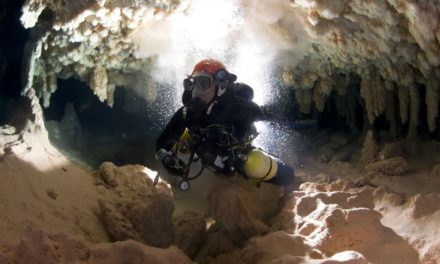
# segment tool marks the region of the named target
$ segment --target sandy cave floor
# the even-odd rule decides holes
[[[109,243],[115,238],[108,229],[108,222],[103,225],[103,212],[113,206],[117,207],[127,201],[144,199],[137,186],[138,182],[129,180],[132,174],[143,175],[141,181],[148,184],[142,192],[147,192],[155,173],[141,166],[116,168],[127,180],[119,180],[119,186],[113,188],[103,184],[97,184],[96,174],[86,167],[71,162],[52,147],[43,133],[34,132],[14,141],[5,144],[0,159],[0,234],[0,263],[69,263],[72,259],[84,263],[121,263],[126,259],[145,261],[154,259],[162,263],[192,263],[189,254],[194,261],[202,263],[403,263],[440,263],[440,243],[438,239],[440,227],[440,171],[435,165],[440,164],[440,144],[436,142],[419,143],[417,155],[408,157],[408,171],[401,176],[388,176],[373,172],[359,172],[354,165],[360,151],[354,152],[356,142],[342,144],[337,150],[341,152],[351,150],[351,161],[327,161],[319,151],[301,151],[301,159],[294,155],[292,160],[299,182],[304,182],[281,212],[277,210],[276,200],[280,189],[266,184],[259,189],[239,179],[226,179],[217,176],[207,175],[193,182],[191,191],[186,193],[174,191],[174,210],[169,212],[175,217],[183,215],[189,210],[201,215],[211,225],[214,220],[206,215],[207,211],[222,220],[229,238],[220,238],[221,231],[204,234],[204,244],[188,247],[174,245],[165,249],[144,245],[133,239],[123,242]],[[234,242],[236,231],[245,233],[246,241],[239,246]],[[167,200],[170,192],[165,183],[161,181],[159,190]],[[225,199],[226,195],[232,195],[236,200],[218,202],[213,198]],[[168,243],[164,240],[154,240],[148,245]],[[224,194],[215,191],[226,185]],[[245,207],[232,208],[237,201]],[[240,215],[243,208],[247,208],[246,215]],[[336,145],[330,139],[329,146]],[[137,240],[145,242],[145,236]],[[103,206],[106,201],[113,205]],[[235,184],[243,189],[234,189]],[[207,197],[214,192],[214,198]]]

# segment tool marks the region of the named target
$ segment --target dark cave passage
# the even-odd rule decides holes
[[[58,80],[58,88],[51,98],[50,106],[43,111],[48,125],[49,134],[53,143],[62,148],[69,147],[78,152],[85,157],[83,161],[94,167],[98,166],[105,161],[111,161],[118,165],[139,164],[154,167],[154,160],[152,154],[154,146],[154,141],[160,131],[160,117],[155,116],[154,111],[150,111],[154,106],[149,106],[146,101],[122,87],[117,87],[114,95],[115,101],[112,107],[99,101],[87,84],[74,79]],[[61,131],[68,131],[71,137],[62,135],[54,136],[55,132],[52,125],[54,122],[58,123]],[[64,150],[69,152],[69,148]]]
[[[29,30],[26,30],[20,23],[21,10],[20,9],[24,1],[25,0],[2,0],[0,3],[0,125],[8,123],[16,107],[17,101],[21,98],[22,76],[22,65],[24,49],[26,43],[29,38]]]

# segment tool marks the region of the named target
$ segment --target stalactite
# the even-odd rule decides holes
[[[112,83],[108,85],[107,92],[107,97],[106,101],[107,105],[110,105],[108,106],[113,107],[114,103],[114,94],[116,87],[116,85]]]
[[[318,75],[313,71],[309,70],[304,73],[301,80],[301,88],[306,89],[311,89],[314,87],[315,83],[318,78]]]
[[[398,88],[399,108],[400,116],[402,124],[406,124],[408,121],[408,116],[409,96],[409,88],[406,86],[399,86]]]
[[[387,103],[386,102],[386,91],[385,84],[383,80],[379,75],[375,75],[372,81],[373,83],[372,87],[374,92],[374,113],[376,117],[377,117],[384,113],[386,108]]]
[[[296,99],[298,104],[299,104],[301,112],[307,114],[311,113],[312,94],[311,90],[307,89],[308,90],[302,89],[297,89],[296,92]]]
[[[373,106],[373,99],[374,101],[372,90],[370,86],[370,80],[364,77],[361,81],[361,95],[365,102],[365,110],[367,113],[369,122],[371,125],[374,121]]]
[[[386,117],[390,124],[390,129],[389,127],[390,134],[392,138],[397,138],[397,125],[396,106],[394,91],[387,89],[386,93],[387,95],[387,100],[386,98],[387,103],[386,110]],[[386,82],[389,83],[393,83],[391,82]]]
[[[416,138],[417,134],[417,127],[419,122],[418,117],[419,119],[419,110],[420,104],[419,91],[417,87],[413,86],[409,88],[410,109],[409,113],[410,115],[409,125],[408,138],[412,139]]]
[[[47,34],[38,40],[31,40],[26,44],[24,52],[25,58],[23,65],[24,73],[22,77],[23,86],[24,88],[22,92],[23,95],[27,93],[30,89],[34,88],[39,96],[40,94],[39,87],[34,84],[34,77],[41,75],[41,70],[46,68],[40,67],[46,62],[41,58],[43,47],[43,43],[47,38]]]
[[[42,72],[39,75],[34,77],[34,84],[38,85],[40,88],[42,92],[43,103],[43,107],[45,108],[49,107],[51,94],[48,87],[48,79],[46,75],[46,71]]]
[[[386,93],[385,86],[380,76],[374,75],[370,78],[372,79],[362,78],[361,83],[361,95],[365,101],[365,105],[368,116],[368,119],[371,125],[374,123],[375,118],[382,114],[385,110],[386,105],[385,98]]]
[[[325,107],[325,104],[327,96],[320,91],[319,87],[315,87],[313,90],[313,100],[315,104],[315,108],[320,112],[323,112]]]
[[[433,81],[429,81],[426,85],[426,96],[425,100],[427,109],[427,120],[430,132],[433,132],[436,128],[436,119],[438,115],[439,99],[439,86],[437,81],[431,80]]]
[[[326,99],[331,93],[332,88],[332,84],[330,80],[321,78],[316,82],[316,84],[313,90],[313,100],[315,104],[316,109],[320,112],[324,111]]]
[[[48,87],[50,92],[53,93],[57,90],[57,76],[54,74],[50,74],[48,77]]]
[[[327,78],[321,77],[317,82],[316,86],[318,86],[321,92],[327,96],[331,95],[333,83],[331,80]]]
[[[50,103],[50,99],[53,92],[54,93],[57,89],[57,79],[56,75],[52,74],[46,75],[46,72],[42,72],[39,76],[35,76],[36,84],[40,84],[41,90],[42,92],[41,96],[43,99],[43,105],[45,108],[49,107]]]
[[[104,102],[107,98],[107,91],[108,77],[106,68],[105,68],[101,66],[97,66],[93,71],[90,80],[90,84],[91,88],[94,92],[94,94],[98,97],[101,102]]]

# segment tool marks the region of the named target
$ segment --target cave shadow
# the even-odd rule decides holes
[[[50,106],[44,110],[45,120],[61,122],[65,114],[66,105],[72,104],[82,132],[83,144],[63,144],[51,137],[52,141],[59,147],[70,152],[66,148],[79,152],[81,156],[87,157],[85,162],[96,168],[100,164],[105,161],[110,161],[119,166],[129,164],[142,164],[152,168],[156,167],[154,155],[155,140],[158,136],[163,122],[159,117],[160,108],[150,104],[144,99],[123,87],[116,87],[114,94],[114,103],[112,107],[100,101],[86,83],[71,78],[66,80],[58,80],[58,90],[51,96]]]
[[[20,102],[22,84],[22,64],[25,45],[29,38],[29,30],[24,28],[21,24],[20,20],[21,12],[21,7],[25,0],[7,0],[0,2],[0,125],[7,124],[13,111]]]

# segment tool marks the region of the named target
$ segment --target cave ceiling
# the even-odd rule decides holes
[[[285,85],[296,90],[296,98],[303,112],[310,112],[311,105],[322,112],[325,99],[334,91],[341,95],[348,95],[347,90],[350,86],[350,79],[355,75],[359,77],[360,95],[365,101],[365,109],[369,122],[373,123],[378,116],[386,114],[389,119],[398,119],[402,124],[409,123],[411,134],[418,123],[419,107],[426,107],[426,121],[431,131],[436,129],[438,107],[440,48],[439,6],[436,1],[362,0],[339,0],[329,1],[295,0],[248,1],[242,0],[241,5],[245,17],[256,11],[275,10],[272,15],[258,21],[268,27],[271,34],[285,43],[278,48],[281,75]],[[112,105],[114,87],[127,85],[134,74],[144,69],[158,58],[156,53],[149,56],[139,56],[140,50],[137,40],[140,28],[153,21],[159,23],[176,13],[186,11],[193,1],[89,0],[66,1],[62,0],[27,0],[23,7],[21,21],[26,28],[33,28],[33,33],[27,49],[29,59],[27,65],[28,76],[25,82],[25,91],[33,88],[46,107],[50,104],[50,96],[57,88],[57,79],[73,77],[86,82],[102,102]],[[390,97],[397,98],[398,111],[394,113],[387,102]],[[424,97],[420,97],[420,87],[425,88]],[[151,34],[160,35],[160,31],[150,31]]]

